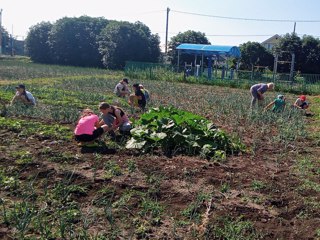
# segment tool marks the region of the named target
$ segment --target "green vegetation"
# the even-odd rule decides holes
[[[189,155],[201,155],[205,157],[217,157],[222,155],[222,151],[228,153],[237,153],[244,150],[244,146],[238,142],[234,142],[221,130],[216,127],[206,119],[197,115],[185,111],[172,108],[161,107],[159,108],[154,108],[143,114],[135,124],[135,128],[131,130],[132,138],[127,143],[126,148],[131,149],[141,149],[145,152],[153,151],[160,148],[167,156],[176,153],[185,153]]]
[[[260,239],[269,238],[286,239],[317,238],[319,234],[319,132],[319,98],[308,96],[314,116],[306,117],[289,107],[298,96],[286,93],[288,106],[283,113],[264,112],[259,109],[249,111],[250,95],[247,89],[251,83],[238,81],[242,88],[234,88],[195,84],[198,79],[192,79],[192,84],[175,81],[174,76],[170,74],[161,81],[139,78],[130,79],[130,83],[141,82],[151,92],[151,100],[148,104],[149,111],[141,115],[137,113],[129,116],[135,126],[129,143],[134,150],[125,148],[124,142],[111,141],[107,134],[98,141],[105,144],[110,153],[87,153],[73,141],[73,131],[81,110],[89,106],[99,115],[98,102],[105,101],[120,106],[129,114],[130,108],[126,100],[114,96],[113,87],[125,73],[93,69],[40,65],[22,59],[0,62],[0,135],[0,211],[1,237],[19,239],[201,239]],[[29,108],[17,105],[7,106],[14,94],[14,87],[19,83],[24,83],[37,99],[37,106]],[[265,102],[270,102],[281,92],[277,91],[265,93]],[[215,81],[223,86],[239,86],[231,82]]]

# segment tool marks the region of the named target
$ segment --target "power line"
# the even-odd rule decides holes
[[[206,34],[205,36],[222,37],[267,37],[275,35],[274,33],[270,34]],[[305,36],[303,35],[310,36],[317,38],[320,38],[320,36],[316,35],[309,34],[305,33],[300,33],[302,34],[295,34],[299,36]],[[171,35],[176,35],[182,32],[167,32]],[[155,31],[159,34],[163,34],[166,32],[160,31]]]
[[[224,16],[212,15],[196,13],[180,11],[175,10],[171,10],[172,12],[184,14],[200,16],[205,17],[217,18],[233,20],[251,21],[255,21],[274,22],[292,22],[290,23],[298,22],[302,22],[306,23],[307,22],[311,23],[311,22],[315,23],[320,22],[320,20],[299,20],[281,19],[264,19],[246,18],[234,17]]]

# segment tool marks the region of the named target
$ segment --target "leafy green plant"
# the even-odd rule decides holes
[[[140,119],[136,123],[135,128],[131,130],[132,138],[126,143],[126,148],[131,149],[141,149],[145,152],[155,151],[157,149],[161,149],[165,154],[170,155],[177,153],[185,153],[191,155],[195,155],[200,154],[206,157],[213,157],[217,154],[221,155],[221,150],[229,154],[236,153],[244,150],[244,146],[240,143],[233,142],[231,138],[224,132],[216,127],[210,122],[204,118],[186,111],[176,109],[172,107],[152,108],[150,111],[142,115]]]

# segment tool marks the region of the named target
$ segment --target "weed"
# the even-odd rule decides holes
[[[266,188],[266,186],[264,182],[256,180],[253,180],[251,184],[251,188],[255,191],[259,191]]]
[[[222,183],[220,189],[221,192],[223,193],[227,193],[230,189],[230,185],[227,183]]]
[[[116,163],[114,161],[110,160],[111,161],[106,162],[104,168],[106,170],[105,175],[104,173],[105,178],[109,179],[115,176],[119,176],[122,175],[122,171],[120,166]]]
[[[151,199],[145,198],[143,198],[140,206],[141,208],[140,212],[138,213],[142,216],[147,216],[148,214],[151,218],[155,219],[160,218],[161,215],[164,209],[157,201]]]
[[[210,194],[199,192],[195,198],[194,202],[191,203],[187,208],[182,211],[182,215],[186,217],[191,221],[193,221],[200,222],[201,212],[200,212],[204,202],[210,198]]]
[[[27,165],[33,163],[34,160],[33,159],[32,154],[28,151],[23,150],[19,151],[13,152],[12,151],[11,156],[17,160],[15,162],[19,165]]]
[[[254,228],[252,223],[248,221],[242,221],[241,217],[237,219],[233,219],[226,217],[218,219],[218,221],[216,225],[212,225],[208,226],[207,230],[205,233],[205,239],[219,239],[240,240],[250,240],[262,239],[262,237]]]
[[[131,173],[135,172],[135,171],[137,167],[137,166],[134,160],[129,159],[127,162],[127,164],[128,172]]]

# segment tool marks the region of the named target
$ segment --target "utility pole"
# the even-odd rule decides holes
[[[165,47],[165,54],[167,54],[167,50],[168,36],[168,30],[169,18],[169,14],[170,10],[167,6],[167,10],[166,25],[166,32]]]
[[[277,72],[278,58],[278,53],[276,52],[274,56],[274,60],[273,75],[273,81],[275,81]]]
[[[290,76],[289,76],[291,83],[292,85],[294,81],[294,66],[295,58],[295,54],[293,51],[291,54],[292,57],[291,58]],[[295,34],[296,28],[296,22],[294,22],[294,25],[293,34]]]
[[[295,58],[295,54],[293,51],[291,54],[292,57],[291,62],[290,75],[290,79],[292,85],[294,81],[294,66]]]
[[[0,57],[2,54],[2,8],[0,11]]]
[[[12,24],[12,28],[11,41],[11,56],[14,56],[14,41],[13,30],[13,26]]]

